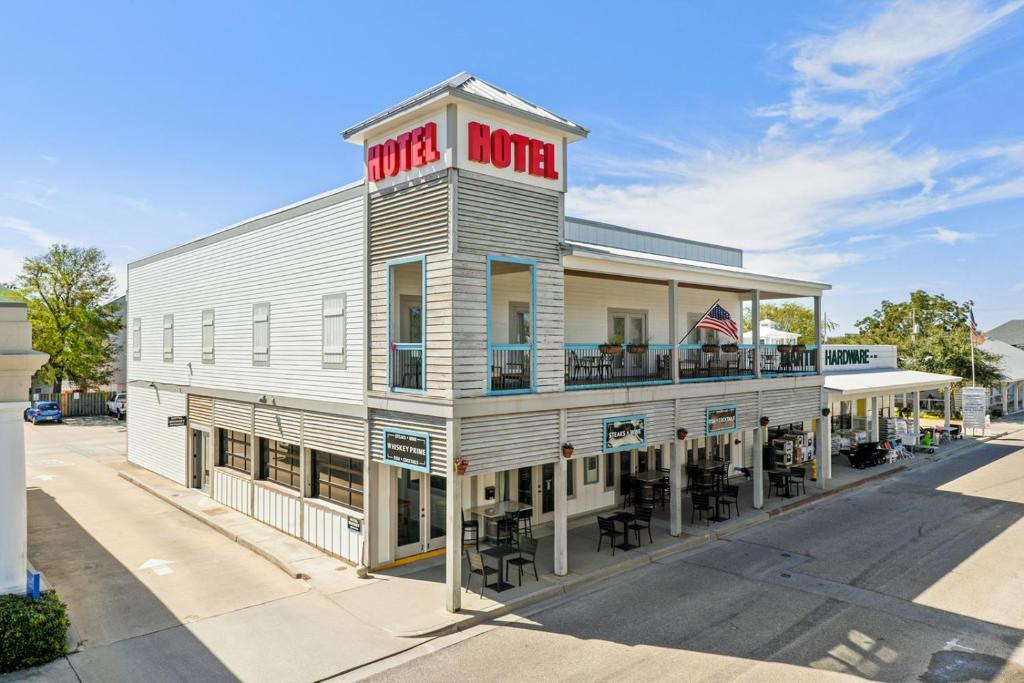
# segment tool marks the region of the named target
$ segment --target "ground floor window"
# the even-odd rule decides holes
[[[252,448],[251,437],[248,433],[220,428],[219,433],[220,458],[219,465],[249,474],[251,469]]]
[[[575,467],[576,463],[573,459],[566,462],[567,467],[566,470],[566,492],[568,498],[573,498],[575,494]]]
[[[615,453],[605,453],[605,490],[613,490],[615,487]]]
[[[584,459],[584,485],[596,484],[599,480],[598,463],[597,457],[588,457]]]
[[[301,462],[299,446],[266,438],[259,438],[260,467],[260,478],[277,483],[295,490],[299,490],[301,483],[300,462]]]
[[[364,505],[363,464],[362,460],[324,451],[312,450],[311,458],[313,469],[313,496],[340,504],[357,511],[363,511]]]

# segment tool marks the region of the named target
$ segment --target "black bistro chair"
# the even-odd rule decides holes
[[[725,507],[731,519],[731,509],[734,505],[738,517],[740,514],[738,503],[739,493],[739,486],[735,485],[725,485],[721,487],[721,492],[718,498],[718,505]]]
[[[711,514],[714,510],[710,503],[709,495],[698,493],[694,493],[692,496],[691,521],[693,525],[695,515],[698,515],[701,520],[705,519],[704,515],[707,513],[707,523],[709,526]]]
[[[532,510],[522,510],[517,513],[517,532],[520,538],[525,536],[532,538]]]
[[[621,474],[621,489],[625,492],[623,500],[623,508],[633,505],[635,484],[632,474],[626,473]]]
[[[511,545],[517,545],[518,539],[518,513],[514,512],[507,512],[503,517],[498,519],[496,525],[496,530],[497,534],[496,541],[498,545],[506,544]]]
[[[479,551],[480,531],[480,524],[478,520],[466,520],[463,510],[461,511],[462,527],[462,542],[464,549],[468,542],[474,543],[476,551]]]
[[[624,534],[618,531],[615,521],[609,518],[599,516],[597,519],[599,527],[599,541],[598,552],[600,552],[604,537],[608,537],[610,541],[612,549],[612,554],[614,557],[615,551],[616,539]]]
[[[688,464],[685,468],[686,480],[687,478],[686,487],[687,492],[691,492],[695,490],[696,486],[703,481],[703,470],[696,465]]]
[[[538,543],[533,537],[526,536],[520,539],[518,556],[507,560],[506,567],[509,565],[517,566],[519,577],[518,585],[522,586],[523,569],[525,566],[532,565],[535,575],[535,580],[539,581],[539,576],[536,565],[536,554]],[[506,574],[508,573],[506,568]]]
[[[653,543],[653,538],[651,530],[651,520],[653,511],[651,507],[637,506],[635,513],[635,518],[628,526],[629,530],[635,532],[638,546],[641,545],[640,534],[641,530],[647,530],[650,542]]]
[[[487,566],[484,562],[483,557],[480,553],[469,549],[467,552],[470,570],[465,588],[467,592],[469,591],[473,576],[479,574],[482,578],[482,584],[480,590],[480,596],[483,597],[483,590],[487,585],[487,577],[498,572],[497,568]]]
[[[787,492],[787,483],[784,475],[779,472],[768,472],[769,486],[769,495],[775,494],[781,497]]]
[[[790,478],[798,495],[802,487],[804,493],[806,493],[806,468],[801,466],[802,467],[792,467],[789,469],[790,473]]]

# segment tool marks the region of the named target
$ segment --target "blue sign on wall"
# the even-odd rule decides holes
[[[428,473],[430,472],[430,437],[429,433],[389,428],[384,428],[383,433],[383,452],[382,457],[384,462],[411,470]]]

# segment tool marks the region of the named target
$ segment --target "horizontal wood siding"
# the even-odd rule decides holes
[[[214,422],[213,419],[214,399],[208,397],[193,395],[188,395],[188,416],[190,424],[194,424],[208,426],[212,426]]]
[[[303,445],[307,448],[311,448],[362,459],[366,457],[364,421],[357,419],[318,413],[305,412],[303,416]]]
[[[767,391],[762,393],[762,414],[770,418],[770,425],[782,425],[788,423],[814,419],[820,416],[821,406],[821,387],[807,387],[803,388],[775,391]]]
[[[301,533],[300,522],[301,507],[299,498],[276,490],[268,486],[256,485],[254,493],[254,506],[253,517],[262,522],[291,535],[298,537]]]
[[[186,397],[182,394],[131,385],[127,389],[128,403],[131,407],[127,417],[127,456],[129,461],[155,472],[182,485],[186,485],[188,448],[187,443],[187,430],[183,428],[169,428],[166,421],[169,416],[186,415]]]
[[[256,405],[255,410],[255,430],[256,436],[282,441],[296,445],[300,444],[302,428],[302,414],[298,411],[282,409],[271,406]]]
[[[650,446],[670,442],[675,439],[674,404],[671,400],[654,402],[614,405],[569,410],[567,417],[567,439],[574,447],[574,459],[602,454],[603,426],[603,419],[637,415],[646,416],[647,441]]]
[[[706,414],[707,408],[720,405],[737,405],[739,429],[751,429],[758,426],[760,415],[758,411],[758,397],[756,391],[719,398],[710,398],[678,399],[678,419],[677,428],[685,428],[688,432],[688,438],[698,438],[706,435]]]
[[[477,473],[504,470],[556,461],[560,457],[559,428],[559,415],[557,411],[542,412],[480,418],[466,418],[461,422],[460,455],[469,461],[470,473]]]
[[[235,475],[216,467],[212,474],[213,483],[212,490],[212,497],[223,504],[247,515],[252,515],[252,481],[242,475]]]
[[[559,248],[559,230],[561,211],[561,199],[558,193],[536,189],[521,184],[492,179],[463,171],[459,175],[456,201],[457,209],[457,253],[453,259],[454,272],[455,316],[454,333],[455,397],[466,397],[486,394],[490,361],[486,357],[486,257],[490,255],[534,259],[537,263],[536,319],[537,366],[536,389],[541,392],[562,390],[564,383],[564,318],[565,306],[564,279]]]
[[[450,397],[452,357],[451,320],[452,315],[451,274],[451,260],[449,252],[449,218],[450,190],[447,171],[420,183],[369,195],[368,221],[370,274],[370,337],[371,341],[370,388],[377,391],[387,391],[387,324],[388,260],[413,256],[426,256],[426,294],[427,391],[432,395]]]
[[[253,404],[244,403],[220,399],[216,399],[214,403],[214,424],[218,427],[251,433],[253,416]]]
[[[370,417],[370,434],[371,438],[370,449],[371,456],[374,461],[383,462],[383,428],[393,428],[424,432],[430,434],[430,448],[431,472],[445,477],[447,470],[448,449],[446,431],[446,421],[442,418],[385,411],[372,411]]]
[[[302,502],[304,521],[303,540],[332,554],[354,563],[359,563],[362,539],[362,532],[352,532],[348,527],[348,516],[342,512]]]

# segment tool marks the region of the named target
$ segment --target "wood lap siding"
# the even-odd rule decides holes
[[[557,193],[487,178],[462,170],[459,175],[457,195],[457,251],[453,263],[455,362],[454,388],[456,397],[483,395],[487,390],[489,361],[486,357],[486,256],[491,255],[534,259],[537,263],[536,317],[537,371],[536,386],[538,391],[561,391],[564,383],[564,280],[559,249],[560,197]]]
[[[245,403],[216,399],[214,403],[214,424],[218,427],[251,433],[253,416],[253,405]]]
[[[603,406],[579,409],[569,409],[567,417],[567,439],[575,447],[574,458],[600,455],[603,451],[603,419],[610,418],[632,416],[646,416],[646,434],[648,444],[653,446],[674,441],[675,435],[674,401],[660,401],[654,402]]]
[[[805,388],[762,392],[762,414],[770,418],[770,425],[777,426],[789,423],[815,419],[820,417],[821,401],[821,387],[807,387]]]
[[[556,461],[560,457],[559,428],[559,416],[557,411],[480,418],[467,418],[461,421],[460,455],[470,462],[470,475]]]
[[[255,432],[257,437],[262,437],[299,445],[301,440],[302,424],[301,413],[267,406],[255,406]]]
[[[450,397],[452,345],[451,324],[452,297],[451,292],[451,261],[449,253],[449,218],[450,188],[446,172],[420,183],[370,195],[368,217],[371,309],[370,316],[371,351],[370,388],[377,391],[387,391],[387,303],[388,279],[387,260],[412,256],[426,256],[426,295],[427,391],[433,395]]]
[[[362,420],[318,413],[303,413],[303,445],[307,448],[327,451],[338,454],[361,459],[366,457],[364,430],[364,424]]]
[[[760,415],[758,411],[758,396],[756,391],[740,394],[718,397],[705,397],[689,399],[678,399],[678,427],[687,429],[689,438],[698,438],[706,435],[706,408],[719,405],[736,405],[738,412],[738,427],[742,430],[757,428]]]
[[[190,395],[188,398],[188,419],[190,424],[209,426],[213,426],[213,410],[214,402],[212,398],[207,397]]]
[[[400,413],[388,411],[373,411],[370,418],[370,452],[372,461],[383,462],[383,428],[390,428],[424,432],[430,434],[430,452],[431,474],[446,476],[448,453],[446,427],[446,421],[442,418],[435,418],[426,416]]]

